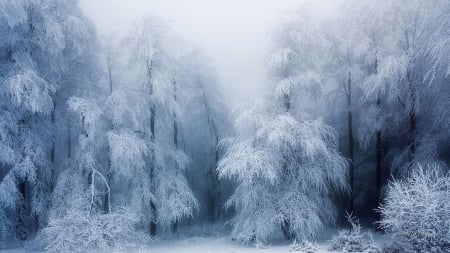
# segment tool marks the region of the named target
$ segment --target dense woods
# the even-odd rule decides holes
[[[450,181],[448,171],[450,158],[450,2],[446,0],[346,0],[334,17],[318,18],[307,4],[282,15],[271,34],[271,46],[266,55],[267,82],[259,84],[263,96],[245,96],[238,105],[230,106],[223,99],[224,88],[207,57],[201,51],[178,36],[165,21],[151,16],[137,19],[132,29],[122,36],[100,37],[94,25],[82,12],[76,0],[0,0],[0,246],[29,241],[30,247],[52,251],[80,251],[144,245],[156,238],[178,235],[196,226],[218,224],[231,233],[232,240],[242,243],[266,243],[278,238],[300,242],[315,240],[323,228],[343,226],[347,210],[353,233],[339,234],[345,238],[360,233],[359,217],[363,226],[398,238],[400,252],[444,252],[450,249]]]

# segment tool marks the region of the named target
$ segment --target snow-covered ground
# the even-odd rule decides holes
[[[230,237],[193,237],[189,238],[176,240],[158,240],[151,243],[148,246],[135,249],[115,249],[110,253],[120,253],[124,252],[129,253],[251,253],[255,252],[268,253],[276,253],[299,252],[292,249],[291,245],[287,242],[270,244],[258,247],[253,244],[247,246],[233,242]],[[326,239],[317,243],[318,253],[322,253],[337,252],[335,251],[328,251],[329,243]],[[22,249],[9,249],[11,250],[1,251],[0,252],[11,253],[26,253],[30,252],[35,253],[41,253],[38,251],[33,251]],[[374,235],[374,238],[378,245],[380,245],[387,239],[379,235]]]
[[[229,238],[225,237],[219,238],[207,238],[195,237],[178,241],[164,241],[154,242],[150,249],[145,249],[139,250],[135,253],[172,253],[176,252],[185,253],[249,253],[254,252],[273,253],[290,252],[290,244],[278,245],[266,245],[262,247],[255,247],[255,245],[250,245],[246,246],[232,242]],[[326,243],[318,246],[322,250],[318,252],[328,252]]]

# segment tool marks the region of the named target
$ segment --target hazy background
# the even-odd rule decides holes
[[[156,0],[81,0],[81,5],[85,12],[96,24],[100,33],[105,35],[126,32],[135,20],[149,14],[157,16],[170,23],[172,29],[186,40],[195,44],[209,57],[219,76],[221,85],[225,87],[227,91],[225,95],[228,102],[233,102],[235,97],[243,91],[252,92],[263,82],[265,77],[264,62],[267,53],[270,40],[270,33],[280,16],[290,10],[295,10],[307,1],[304,0]],[[334,12],[340,0],[318,0],[309,2],[318,15],[327,16]]]

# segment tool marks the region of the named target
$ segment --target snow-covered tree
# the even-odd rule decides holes
[[[337,137],[335,131],[318,120],[301,119],[297,120],[288,113],[279,115],[259,115],[252,113],[255,118],[261,118],[265,120],[256,120],[259,124],[257,131],[251,136],[225,141],[226,152],[218,167],[219,177],[235,179],[239,185],[228,201],[226,206],[235,206],[237,213],[232,222],[233,226],[233,236],[242,241],[246,242],[254,240],[265,241],[278,233],[283,232],[287,237],[294,236],[300,240],[313,238],[323,226],[332,224],[336,216],[334,207],[329,197],[332,192],[347,189],[347,161],[337,152]],[[249,127],[253,124],[252,120],[247,122]]]
[[[45,224],[50,197],[51,187],[54,171],[49,169],[50,161],[47,155],[49,146],[46,140],[51,137],[49,116],[54,108],[53,98],[58,87],[54,73],[59,72],[58,59],[64,48],[61,42],[63,35],[59,33],[60,25],[55,22],[56,16],[48,7],[52,1],[1,1],[2,13],[0,18],[2,37],[0,44],[0,72],[2,128],[2,180],[2,214],[6,215],[10,225],[8,230],[10,235],[24,239],[39,226]]]
[[[142,227],[148,227],[152,236],[156,236],[156,228],[157,224],[165,229],[178,222],[184,217],[192,216],[198,204],[184,176],[189,160],[183,152],[178,149],[178,133],[179,123],[177,118],[178,110],[177,92],[182,89],[183,80],[177,78],[176,49],[170,41],[166,25],[160,20],[153,18],[146,18],[136,24],[136,29],[127,39],[128,48],[126,54],[131,60],[127,70],[129,77],[128,85],[114,91],[107,101],[108,112],[113,124],[113,129],[108,133],[111,161],[111,167],[114,180],[126,180],[132,188],[120,197],[119,205],[125,204],[134,206],[139,213]],[[131,192],[131,199],[125,201],[129,196]],[[167,124],[174,127],[168,129]]]
[[[278,99],[283,105],[286,111],[289,111],[295,115],[307,113],[314,117],[318,117],[322,90],[325,78],[321,72],[323,61],[320,60],[325,57],[325,41],[320,31],[320,25],[318,21],[311,12],[310,5],[305,5],[295,12],[289,13],[280,25],[274,30],[273,48],[270,53],[268,65],[271,79],[275,85],[274,90]]]

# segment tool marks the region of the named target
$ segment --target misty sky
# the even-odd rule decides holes
[[[287,11],[300,7],[305,2],[301,0],[168,0],[81,0],[81,5],[86,13],[96,24],[101,34],[108,34],[116,32],[125,32],[136,19],[148,14],[155,15],[169,22],[173,30],[186,40],[195,44],[208,56],[218,72],[221,84],[229,88],[228,99],[232,99],[235,93],[243,89],[247,90],[259,85],[264,81],[264,60],[267,54],[267,49],[270,39],[270,32],[280,16]],[[337,0],[311,1],[314,11],[320,15],[328,15],[334,11]]]

